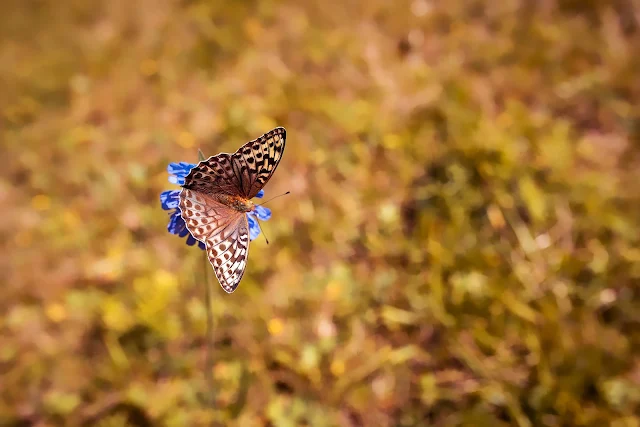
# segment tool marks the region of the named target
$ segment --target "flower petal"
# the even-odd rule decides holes
[[[260,190],[256,195],[255,197],[258,198],[263,198],[264,196],[264,190]]]
[[[170,183],[182,186],[185,182],[185,178],[183,177],[169,176],[168,180]]]
[[[177,235],[182,238],[190,234],[187,228],[186,227],[186,223],[184,229]],[[184,224],[184,221],[183,222]]]
[[[168,164],[167,170],[169,174],[184,178],[189,172],[192,168],[196,166],[196,164],[189,163],[185,162],[181,162],[177,163],[173,162]]]
[[[167,228],[170,233],[179,235],[186,230],[186,225],[180,214],[178,210],[175,210],[170,216],[169,224],[168,224]]]
[[[252,216],[254,215],[247,213],[247,218],[249,223],[249,227],[250,241],[254,240],[258,237],[260,233],[260,229],[256,219]]]
[[[187,228],[185,223],[181,216],[179,208],[179,198],[180,190],[169,190],[160,194],[161,207],[165,210],[171,211],[169,221],[167,228],[170,233],[175,234],[182,238],[187,237],[186,241],[187,245],[192,246],[197,242],[200,249],[205,250],[206,246],[203,242],[198,241],[192,236]],[[186,177],[192,168],[197,165],[185,162],[170,163],[167,168],[170,175],[168,181],[174,184],[183,185]]]
[[[186,241],[186,244],[190,246],[192,246],[198,241],[190,234],[189,234]]]
[[[174,190],[169,190],[161,193],[160,197],[161,205],[164,210],[168,210],[177,209],[179,205],[179,197],[180,191]]]
[[[183,185],[185,177],[186,177],[191,169],[197,165],[185,162],[180,162],[178,163],[169,163],[167,170],[170,174],[169,178],[169,182],[179,185]]]
[[[255,208],[253,212],[258,219],[264,221],[269,220],[271,217],[271,210],[262,206],[255,206]]]

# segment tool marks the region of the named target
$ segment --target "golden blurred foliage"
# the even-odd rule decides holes
[[[172,0],[48,1],[6,0],[0,15],[0,203],[0,297],[0,426],[209,426],[596,426],[639,427],[640,402],[640,3],[631,0],[451,1],[426,0],[341,2]],[[234,149],[276,126],[285,126],[288,140],[283,160],[265,190],[268,198],[291,190],[291,195],[268,203],[274,217],[262,225],[271,242],[253,240],[247,273],[232,296],[219,289],[203,251],[166,231],[169,217],[159,204],[160,192],[180,189],[166,180],[169,162],[197,162],[199,148],[207,156]],[[205,284],[213,285],[213,365],[207,365]]]

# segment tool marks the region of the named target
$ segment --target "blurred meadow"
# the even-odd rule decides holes
[[[640,2],[636,0],[466,0],[360,1],[64,0],[4,0],[0,17],[0,202],[0,426],[8,426],[264,426],[640,426]],[[167,232],[168,214],[160,208],[160,192],[180,188],[168,182],[168,162],[196,162],[199,147],[207,156],[232,151],[276,126],[287,128],[287,146],[280,166],[265,189],[267,198],[290,190],[292,194],[269,203],[274,217],[261,225],[272,243],[252,241],[247,272],[237,291],[229,296],[219,287],[202,250]],[[213,285],[215,409],[207,404],[205,283]]]

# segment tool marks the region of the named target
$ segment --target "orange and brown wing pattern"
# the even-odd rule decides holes
[[[264,187],[271,177],[276,169],[282,157],[284,151],[286,140],[286,131],[283,127],[278,127],[256,139],[248,142],[232,155],[232,169],[234,174],[239,178],[242,195],[248,199],[255,197],[258,192]]]
[[[233,154],[222,153],[202,161],[190,171],[185,180],[184,188],[199,191],[210,194],[215,193],[221,193],[239,196],[249,199],[253,198],[266,184],[272,176],[280,161],[284,151],[286,139],[286,129],[279,127],[266,133],[260,137],[245,144]]]

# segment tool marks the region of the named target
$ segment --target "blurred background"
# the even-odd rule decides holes
[[[0,18],[0,202],[0,426],[180,426],[212,424],[247,426],[640,426],[640,2],[633,0],[589,1],[558,0],[266,1],[142,0],[4,0]],[[207,156],[230,151],[276,126],[287,127],[287,148],[278,170],[265,189],[267,198],[290,190],[292,194],[269,203],[274,217],[261,225],[272,242],[252,241],[247,273],[235,294],[227,295],[215,281],[203,251],[167,231],[168,213],[160,208],[160,192],[180,188],[168,182],[168,162],[196,162],[199,147]],[[213,286],[215,410],[207,406],[205,283]]]

